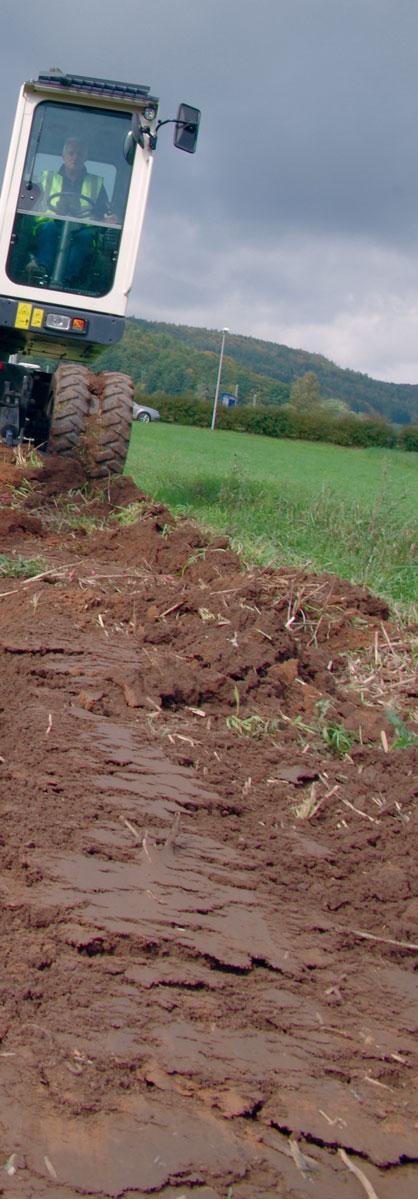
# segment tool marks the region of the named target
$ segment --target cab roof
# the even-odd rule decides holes
[[[40,73],[37,79],[28,81],[26,87],[32,90],[46,92],[50,91],[56,94],[60,92],[71,93],[78,95],[96,95],[125,101],[134,105],[146,101],[158,103],[158,99],[149,96],[149,86],[86,76],[77,75],[63,72],[58,68],[53,68],[48,71]]]

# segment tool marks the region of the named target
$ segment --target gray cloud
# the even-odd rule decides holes
[[[418,157],[415,146],[418,111],[418,75],[416,67],[418,8],[415,0],[262,0],[250,7],[239,0],[142,0],[75,0],[60,12],[59,29],[55,0],[37,0],[36,10],[24,0],[2,0],[0,13],[3,31],[1,160],[5,158],[18,87],[22,80],[49,66],[148,83],[161,100],[161,116],[173,116],[180,98],[202,106],[200,149],[193,158],[174,152],[169,131],[161,130],[139,267],[131,300],[131,311],[138,315],[232,329],[326,353],[342,364],[384,377],[414,382],[418,373],[414,334],[418,303]]]

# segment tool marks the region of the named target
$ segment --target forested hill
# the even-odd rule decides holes
[[[323,398],[343,399],[354,412],[378,412],[395,423],[418,423],[418,385],[395,384],[378,381],[364,374],[340,368],[323,356],[250,337],[227,334],[221,389],[233,392],[238,385],[240,400],[250,403],[256,395],[257,403],[282,404],[288,400],[291,385],[296,378],[313,371],[318,378]],[[139,389],[149,396],[159,391],[174,395],[188,393],[204,398],[213,396],[216,381],[221,339],[220,331],[129,318],[122,342],[104,353],[100,360],[101,369],[121,370],[131,375]]]

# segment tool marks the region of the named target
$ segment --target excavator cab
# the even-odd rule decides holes
[[[137,258],[158,131],[167,122],[158,120],[158,101],[145,86],[64,74],[56,69],[24,84],[20,94],[0,202],[0,360],[0,437],[10,443],[23,438],[42,438],[42,444],[61,452],[74,452],[85,439],[93,415],[100,434],[95,474],[122,468],[129,440],[133,385],[125,376],[94,376],[86,365],[122,336],[127,304]],[[190,153],[195,151],[200,115],[197,110],[181,104],[175,124],[175,144]],[[56,362],[59,369],[21,370],[20,356]],[[106,414],[114,449],[106,453],[108,433],[96,419]],[[119,412],[122,433],[117,434]]]

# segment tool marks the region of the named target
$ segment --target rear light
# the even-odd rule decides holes
[[[78,334],[86,333],[88,325],[87,320],[81,317],[71,317],[62,313],[50,312],[46,315],[45,326],[51,330],[67,332],[68,331]]]

